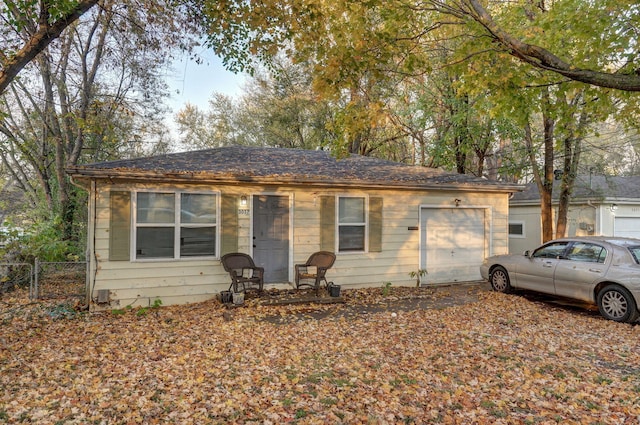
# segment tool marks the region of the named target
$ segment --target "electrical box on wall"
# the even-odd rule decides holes
[[[588,223],[584,222],[580,222],[579,224],[579,228],[582,230],[589,232],[593,232],[594,231],[594,227],[593,224]]]

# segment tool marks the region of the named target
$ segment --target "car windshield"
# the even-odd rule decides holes
[[[640,264],[640,245],[636,245],[638,246],[629,246],[628,249],[633,257],[636,263],[639,264]]]

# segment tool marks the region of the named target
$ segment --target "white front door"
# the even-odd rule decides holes
[[[479,208],[423,208],[421,214],[421,268],[427,270],[427,274],[423,280],[429,283],[439,283],[469,281],[481,279],[479,268],[485,257],[486,236],[485,223],[485,209]]]

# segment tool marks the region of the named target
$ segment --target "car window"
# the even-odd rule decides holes
[[[584,242],[575,242],[568,251],[566,258],[573,261],[604,263],[607,252],[604,247],[592,243]]]
[[[535,258],[557,258],[563,254],[569,242],[564,241],[562,242],[555,242],[550,244],[539,248],[533,252],[532,257]]]
[[[640,246],[629,246],[628,249],[633,257],[636,263],[639,264],[640,264]]]

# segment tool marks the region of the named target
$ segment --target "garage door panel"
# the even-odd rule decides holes
[[[426,268],[428,272],[428,283],[438,283],[473,280],[480,279],[479,267],[485,256],[485,209],[449,208],[451,209],[424,209],[422,216],[422,250],[421,254],[422,268]]]
[[[640,238],[640,217],[615,217],[614,236],[627,237]]]

